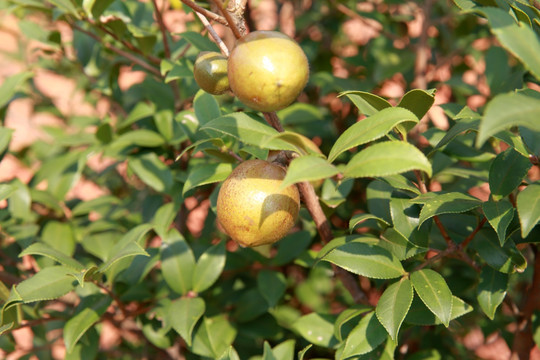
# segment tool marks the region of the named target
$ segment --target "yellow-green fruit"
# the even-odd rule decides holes
[[[300,199],[298,190],[294,185],[279,189],[286,174],[285,170],[278,165],[262,160],[248,160],[238,165],[224,182],[219,192],[217,202],[217,217],[223,228],[230,237],[242,246],[250,247],[273,243],[284,237],[294,225],[298,216],[300,205]]]
[[[227,58],[223,55],[217,52],[209,52],[205,51],[200,53],[195,62],[194,67],[194,76],[197,83],[201,89],[211,94],[218,95],[225,93],[229,88],[229,82],[227,74]]]
[[[309,65],[305,54],[299,45],[287,35],[274,31],[253,31],[239,40],[229,56],[228,69],[228,76],[231,89],[241,102],[253,109],[265,112],[275,111],[284,108],[292,103],[296,99],[307,83],[309,76]]]

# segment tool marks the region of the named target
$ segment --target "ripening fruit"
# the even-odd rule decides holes
[[[284,108],[292,103],[296,99],[307,83],[309,76],[309,67],[306,55],[301,48],[293,39],[282,33],[274,31],[253,31],[239,40],[229,56],[228,71],[229,82],[232,90],[241,102],[254,109],[265,112],[275,111]]]
[[[200,88],[209,93],[215,95],[220,95],[229,90],[229,82],[227,74],[227,57],[217,52],[212,52],[204,51],[199,54],[194,65],[194,76],[196,81]]]
[[[293,226],[297,219],[300,206],[300,199],[298,189],[293,185],[280,190],[280,186],[286,174],[285,170],[276,164],[261,160],[248,160],[238,165],[224,182],[219,192],[217,202],[217,218],[228,235],[242,246],[250,247],[273,243],[284,237]]]

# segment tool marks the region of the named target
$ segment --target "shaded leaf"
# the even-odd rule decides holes
[[[495,270],[492,267],[484,266],[480,275],[480,281],[477,288],[477,299],[484,313],[493,321],[495,314],[497,308],[505,298],[508,286],[508,275]]]
[[[212,120],[217,118],[221,116],[221,111],[218,103],[214,96],[202,90],[200,90],[196,95],[193,101],[194,108],[196,117],[199,122],[200,126],[202,126]]]
[[[365,354],[373,350],[383,342],[387,337],[387,333],[385,329],[377,319],[374,312],[370,312],[363,317],[355,328],[350,333],[346,340],[341,359],[345,359],[354,356]]]
[[[171,289],[180,294],[184,295],[192,289],[193,277],[195,266],[195,259],[190,247],[179,232],[175,229],[171,229],[166,238],[163,239],[161,250],[160,252],[162,273],[165,280]]]
[[[172,188],[173,182],[173,177],[170,170],[159,158],[155,153],[150,152],[139,156],[130,158],[128,162],[129,168],[146,184],[159,192],[167,192]]]
[[[508,195],[520,185],[524,177],[526,177],[528,171],[532,165],[528,158],[522,155],[511,147],[503,152],[498,154],[491,164],[489,172],[489,185],[493,199],[497,201]]]
[[[77,271],[81,271],[85,269],[85,266],[78,262],[78,261],[62,252],[59,251],[47,244],[42,242],[36,242],[24,249],[18,256],[21,257],[27,255],[38,255],[45,256],[52,259],[60,264],[68,266]]]
[[[434,94],[434,90],[427,91],[419,89],[414,89],[407,92],[402,98],[397,106],[403,108],[407,109],[416,115],[417,119],[422,119],[434,103],[435,99]]]
[[[190,170],[182,191],[183,196],[190,190],[196,187],[213,183],[220,182],[226,179],[233,170],[233,165],[229,163],[219,163],[215,164],[209,163],[211,164],[206,164],[200,165]]]
[[[392,284],[384,291],[379,300],[376,307],[376,314],[379,321],[384,327],[392,339],[396,341],[400,327],[408,312],[412,302],[414,294],[410,279],[402,278],[401,280]]]
[[[400,260],[404,260],[418,254],[427,252],[428,248],[418,246],[413,243],[394,228],[387,228],[381,235],[378,245],[388,250],[389,251]]]
[[[287,169],[286,175],[281,185],[281,189],[299,182],[308,181],[312,181],[331,177],[339,173],[338,169],[320,157],[313,155],[305,155],[293,159]]]
[[[155,114],[156,108],[155,104],[151,102],[138,102],[130,112],[126,118],[118,126],[119,129],[122,129],[138,121],[151,116]]]
[[[193,298],[189,297],[184,297],[172,302],[167,309],[169,319],[173,328],[186,342],[189,347],[192,343],[192,333],[197,323],[204,313],[206,308],[205,302],[202,298],[198,297]]]
[[[319,314],[314,312],[303,316],[296,320],[293,324],[293,329],[309,342],[313,344],[329,348],[331,348],[337,345],[337,339],[334,337],[333,332],[335,317],[327,314]]]
[[[423,269],[411,273],[410,278],[416,292],[424,303],[430,310],[447,328],[451,319],[453,298],[450,290],[443,277],[436,272],[430,269]]]
[[[349,230],[352,232],[356,227],[362,223],[367,220],[371,220],[372,219],[377,221],[382,227],[389,226],[391,225],[385,220],[381,218],[371,214],[367,213],[360,213],[353,215],[353,216],[349,222]]]
[[[104,272],[110,268],[115,263],[124,258],[138,255],[149,256],[149,254],[137,243],[151,230],[151,226],[148,224],[143,224],[134,228],[124,235],[112,248],[109,252],[108,255],[107,261],[99,266],[99,272]]]
[[[371,93],[362,91],[346,91],[340,93],[338,97],[346,96],[352,101],[362,114],[370,116],[386,108],[393,107],[388,101],[381,97]]]
[[[418,123],[418,119],[413,113],[406,109],[402,108],[389,108],[380,111],[373,115],[356,123],[343,132],[334,144],[328,157],[328,161],[332,162],[342,153],[350,149],[377,139],[381,138],[389,132],[396,126],[403,123],[408,122],[415,124]]]
[[[257,286],[258,290],[263,297],[267,302],[269,307],[275,307],[279,301],[283,296],[287,287],[286,278],[282,273],[274,271],[264,270],[258,273],[257,280]]]
[[[536,183],[528,186],[517,195],[517,209],[521,226],[521,234],[524,239],[540,221],[540,183]]]
[[[506,241],[505,245],[501,246],[495,233],[491,228],[484,228],[479,231],[471,243],[470,246],[477,251],[480,257],[489,265],[498,271],[506,273],[512,273],[516,271],[521,272],[524,270],[527,265],[526,259],[522,255],[511,240]]]
[[[426,306],[417,296],[415,296],[410,309],[405,319],[406,323],[415,325],[428,326],[441,324],[441,322]],[[455,296],[452,296],[452,311],[450,321],[473,311],[473,307],[466,303],[462,300]]]
[[[219,47],[207,37],[204,36],[197,32],[191,31],[188,31],[178,34],[184,39],[196,48],[201,51],[213,51],[220,52]]]
[[[334,335],[340,342],[344,340],[348,335],[352,329],[346,330],[347,325],[354,323],[352,320],[365,313],[372,310],[372,307],[366,305],[358,304],[348,308],[342,311],[339,315],[334,324]]]
[[[201,292],[207,289],[214,284],[214,283],[219,277],[224,267],[226,258],[225,243],[226,242],[223,241],[211,247],[201,255],[201,256],[198,260],[193,273],[193,290],[196,292]]]
[[[227,319],[226,314],[209,317],[203,317],[202,323],[196,330],[191,348],[194,353],[212,358],[218,358],[228,349],[236,337],[237,331]]]
[[[21,85],[29,79],[33,77],[34,74],[31,72],[22,72],[17,74],[9,76],[5,79],[0,87],[0,109],[4,107],[8,103],[18,90]]]
[[[401,141],[389,141],[375,144],[361,151],[353,157],[347,165],[343,174],[347,177],[370,177],[383,176],[397,174],[412,170],[421,170],[425,172],[431,177],[432,171],[431,164],[420,150],[408,143]]]
[[[387,279],[399,277],[405,274],[405,271],[397,258],[385,249],[376,245],[358,242],[348,242],[333,249],[320,259],[325,260],[354,273],[371,278],[382,279]]]
[[[457,136],[467,131],[472,130],[477,130],[479,126],[480,122],[480,114],[476,117],[459,119],[445,134],[441,140],[437,143],[428,155],[430,157],[438,150],[446,145],[450,142]]]
[[[489,223],[496,232],[501,246],[503,246],[506,240],[506,233],[507,229],[511,222],[514,217],[514,210],[512,204],[508,201],[502,200],[497,202],[491,200],[483,203],[482,208],[485,216]]]

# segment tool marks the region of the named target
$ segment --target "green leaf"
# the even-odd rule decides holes
[[[220,182],[226,179],[233,170],[233,165],[229,163],[218,163],[216,164],[210,163],[197,166],[189,171],[188,176],[186,180],[182,191],[182,195],[184,195],[190,190],[196,187],[213,183]]]
[[[495,270],[492,267],[484,266],[480,275],[480,281],[477,288],[477,300],[485,314],[493,321],[495,314],[497,308],[505,298],[508,286],[508,275]]]
[[[443,277],[436,272],[430,269],[423,269],[411,273],[410,278],[416,292],[424,303],[437,318],[448,328],[451,319],[453,298],[450,290]]]
[[[505,273],[512,273],[516,271],[521,272],[526,268],[527,264],[526,260],[516,247],[513,241],[508,240],[503,247],[500,244],[497,236],[491,228],[482,228],[476,235],[470,245],[470,247],[476,250],[481,258],[489,265],[498,271]]]
[[[416,115],[417,119],[422,119],[427,112],[431,108],[435,101],[434,90],[428,91],[423,90],[419,89],[413,89],[406,93],[402,98],[397,106],[403,108],[407,109]]]
[[[367,213],[361,213],[353,215],[353,216],[349,222],[349,230],[352,232],[356,227],[362,223],[367,220],[375,220],[383,227],[391,226],[390,225],[390,223],[383,219],[374,215]]]
[[[271,142],[267,142],[271,137],[275,137],[279,132],[260,120],[250,116],[243,112],[238,112],[225,115],[210,121],[199,129],[205,131],[212,136],[221,137],[222,134],[229,135],[247,144],[258,146],[266,142],[265,148],[273,150],[286,150],[295,151],[296,147],[278,138]]]
[[[359,316],[368,312],[372,310],[372,307],[365,305],[359,304],[355,304],[354,306],[347,308],[340,313],[334,324],[334,336],[341,342],[346,338],[352,329],[347,329],[353,321],[351,321],[355,319]]]
[[[304,360],[304,357],[307,352],[313,345],[314,344],[309,344],[300,351],[298,353],[298,360]]]
[[[312,181],[332,177],[340,172],[337,168],[320,157],[313,155],[307,155],[298,157],[292,160],[287,170],[287,173],[281,185],[282,189],[293,184],[305,181]]]
[[[14,131],[13,129],[2,127],[0,127],[0,161],[2,160],[8,149],[12,134]]]
[[[3,311],[18,303],[28,303],[40,301],[56,299],[66,294],[74,289],[74,279],[69,275],[74,271],[67,267],[59,265],[44,268],[31,277],[14,286],[7,301],[4,305]]]
[[[279,301],[283,296],[287,287],[286,279],[284,275],[280,272],[268,270],[262,270],[257,277],[257,287],[260,293],[267,302],[269,307],[275,307]]]
[[[321,260],[327,261],[354,273],[371,278],[380,279],[388,279],[400,277],[405,274],[405,271],[397,258],[385,249],[376,245],[358,242],[349,242],[335,248],[330,251],[321,258]]]
[[[0,184],[0,201],[9,198],[17,189],[17,187],[13,185],[7,184]]]
[[[344,172],[344,176],[349,177],[373,177],[391,175],[401,173],[412,170],[421,170],[425,172],[431,177],[432,169],[430,163],[422,152],[411,144],[401,141],[388,141],[375,144],[361,151],[353,157],[347,165]]]
[[[429,326],[441,324],[441,322],[426,306],[417,296],[415,296],[413,302],[405,320],[406,323],[416,325],[425,326]],[[455,319],[473,311],[473,307],[469,305],[462,300],[455,296],[452,296],[452,309],[451,320]]]
[[[345,202],[354,185],[354,179],[345,179],[338,182],[331,178],[329,178],[324,181],[322,186],[320,198],[325,205],[331,208],[335,208]]]
[[[196,95],[193,101],[193,104],[196,116],[201,126],[205,125],[208,122],[221,116],[221,111],[218,103],[214,96],[202,90],[200,90]]]
[[[511,147],[499,154],[498,154],[491,164],[489,172],[489,184],[492,196],[495,201],[497,201],[508,195],[520,185],[524,177],[526,177],[528,171],[532,165],[528,158],[522,155]]]
[[[540,183],[536,183],[528,186],[517,195],[517,209],[521,226],[521,232],[522,238],[526,238],[540,220]]]
[[[414,294],[412,285],[410,280],[404,277],[399,281],[392,284],[384,291],[379,300],[376,307],[376,314],[379,321],[384,327],[393,340],[397,340],[397,336],[400,328],[409,310],[412,303]]]
[[[463,213],[482,205],[482,202],[478,199],[472,196],[463,193],[455,192],[448,193],[442,194],[431,193],[426,196],[420,196],[409,201],[416,203],[424,204],[420,214],[419,223],[419,227],[427,220],[432,217],[444,214]]]
[[[151,222],[153,226],[154,230],[162,239],[166,238],[170,226],[174,220],[181,206],[182,199],[175,199],[175,201],[163,204],[156,212]]]
[[[190,247],[179,232],[175,229],[171,229],[166,238],[163,239],[163,243],[161,249],[161,265],[163,277],[171,289],[180,294],[184,295],[192,289],[193,277],[195,266],[195,259]]]
[[[420,196],[421,193],[417,186],[404,176],[405,175],[398,174],[391,175],[382,177],[380,178],[394,188],[407,191]]]
[[[5,79],[0,87],[0,109],[4,107],[11,99],[15,94],[21,85],[29,79],[33,77],[34,74],[31,72],[22,72],[14,75],[9,76]]]
[[[483,7],[472,10],[486,16],[488,20],[490,28],[500,42],[502,46],[518,58],[529,71],[540,81],[540,64],[537,59],[540,58],[540,40],[532,28],[522,23],[517,23],[511,15],[505,10],[494,7]],[[539,117],[530,119],[533,121]]]
[[[324,158],[324,156],[317,145],[310,139],[305,136],[295,132],[289,131],[282,131],[284,132],[279,132],[275,135],[267,139],[262,145],[262,147],[266,147],[266,143],[270,143],[276,140],[281,140],[286,142],[295,147],[297,153],[303,155],[314,155],[321,158]]]
[[[91,326],[98,322],[109,306],[113,299],[107,295],[99,294],[95,294],[84,297],[78,307],[78,311],[65,324],[63,334],[65,346],[68,353],[72,352],[76,344]]]
[[[393,107],[388,101],[383,98],[368,92],[360,91],[346,91],[340,93],[338,97],[346,96],[352,101],[361,113],[370,116],[386,108]]]
[[[160,68],[160,72],[164,75],[166,74],[164,82],[167,83],[183,78],[193,78],[193,64],[186,58],[181,58],[173,62],[166,59],[161,61]]]
[[[80,263],[76,260],[62,252],[57,250],[49,245],[45,243],[41,242],[36,242],[24,249],[18,256],[21,257],[27,255],[38,255],[45,256],[52,259],[60,264],[68,266],[77,271],[83,271],[86,267]]]
[[[165,144],[165,139],[159,134],[153,131],[144,129],[138,130],[133,130],[122,135],[115,140],[109,145],[113,150],[122,149],[130,146],[153,147],[158,147]]]
[[[324,314],[319,314],[314,312],[303,316],[296,320],[292,325],[293,329],[305,339],[311,343],[320,346],[328,348],[332,348],[337,345],[337,340],[333,334],[333,324],[335,319],[332,315]]]
[[[294,360],[294,354],[296,341],[294,339],[290,339],[283,342],[275,346],[272,350],[273,355],[275,356],[277,360]]]
[[[214,283],[219,277],[224,267],[226,258],[225,243],[226,242],[223,241],[211,247],[201,255],[201,256],[198,260],[193,273],[193,290],[196,292],[201,292],[207,289],[214,284]]]
[[[14,218],[23,219],[27,219],[32,215],[31,208],[31,202],[32,202],[29,189],[27,186],[18,179],[15,179],[10,185],[14,187],[14,191],[11,192],[8,202],[9,207],[9,211]]]
[[[460,119],[447,131],[443,137],[434,147],[428,155],[430,157],[441,148],[446,145],[459,135],[467,131],[473,130],[477,130],[479,126],[480,122],[480,116],[476,117]]]
[[[400,260],[405,260],[413,256],[418,254],[427,252],[429,250],[424,247],[420,247],[412,243],[409,239],[399,232],[394,228],[390,227],[385,230],[381,235],[378,245],[388,250],[389,251]]]
[[[222,355],[218,360],[240,360],[240,358],[233,346],[230,346]]]
[[[204,313],[206,308],[205,302],[202,298],[198,297],[193,298],[189,297],[183,297],[171,303],[168,308],[168,315],[173,328],[186,342],[188,346],[192,346],[192,333],[197,323]]]
[[[496,232],[501,246],[503,246],[506,240],[506,232],[511,222],[514,217],[514,210],[512,205],[509,201],[503,200],[497,202],[491,200],[483,203],[482,208],[485,216],[489,223]]]
[[[476,141],[476,147],[481,147],[488,138],[500,132],[513,126],[523,126],[533,131],[540,132],[540,122],[536,120],[540,118],[540,99],[521,93],[508,93],[495,96],[487,105],[479,129]]]
[[[387,333],[385,329],[377,319],[374,312],[370,312],[363,317],[355,328],[350,333],[346,340],[341,359],[345,359],[354,356],[365,354],[372,351],[384,341],[387,337]]]
[[[206,37],[197,32],[189,31],[178,34],[189,43],[199,50],[202,51],[213,51],[220,52],[219,47],[212,41]]]
[[[155,114],[156,110],[155,104],[151,102],[138,102],[131,111],[124,121],[121,122],[118,126],[119,129],[122,129],[140,120],[151,116]]]
[[[211,358],[218,358],[228,349],[235,339],[237,331],[229,322],[226,315],[224,314],[211,317],[204,317],[201,324],[196,331],[193,340],[192,351],[197,354]]]
[[[406,122],[415,124],[418,123],[418,119],[413,113],[406,109],[402,108],[388,108],[378,112],[371,116],[356,123],[343,132],[334,144],[328,157],[328,161],[332,162],[342,153],[350,149],[380,138],[384,136],[396,126]]]
[[[107,261],[99,266],[99,272],[103,273],[111,267],[116,262],[124,258],[138,255],[149,256],[149,255],[138,243],[151,229],[151,225],[147,224],[143,224],[134,228],[127,233],[113,246],[108,255]]]
[[[159,158],[155,153],[150,152],[140,156],[132,157],[128,160],[128,166],[143,182],[158,192],[167,192],[173,187],[173,176],[170,170]]]
[[[273,353],[272,349],[267,341],[264,341],[263,350],[264,351],[263,353],[262,360],[278,360],[276,356]]]

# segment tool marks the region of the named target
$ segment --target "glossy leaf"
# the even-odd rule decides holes
[[[190,247],[179,232],[175,229],[171,229],[165,239],[164,237],[160,253],[162,273],[165,280],[169,287],[179,294],[184,295],[192,289],[193,277],[196,262]]]
[[[392,284],[384,291],[379,300],[376,307],[376,314],[379,321],[384,327],[393,340],[397,340],[397,336],[402,323],[406,316],[412,303],[414,294],[410,279],[402,278],[401,280]]]
[[[190,190],[196,187],[213,183],[220,182],[226,179],[233,170],[233,164],[227,163],[219,163],[215,164],[212,163],[208,164],[204,164],[196,167],[190,170],[182,191],[183,196]]]
[[[76,260],[62,252],[61,252],[47,244],[42,242],[36,242],[24,249],[18,256],[21,257],[27,255],[38,255],[45,256],[52,259],[60,264],[70,267],[76,271],[80,271],[84,270],[85,266],[80,263]]]
[[[402,108],[389,108],[380,111],[373,115],[356,123],[343,132],[334,144],[328,157],[328,161],[332,162],[342,153],[350,149],[377,139],[381,138],[393,129],[396,125],[408,122],[414,124],[418,122],[418,118],[413,113],[406,109]]]
[[[537,120],[540,116],[540,99],[520,93],[509,93],[495,96],[487,105],[485,111],[484,116],[480,125],[478,135],[476,141],[476,146],[481,147],[489,137],[513,126],[523,126],[533,131],[540,132],[540,124]]]
[[[282,273],[268,270],[264,270],[258,273],[257,280],[257,286],[258,290],[268,304],[269,307],[275,307],[279,301],[283,296],[287,287],[286,278]]]
[[[295,321],[292,326],[294,330],[298,333],[305,339],[311,343],[317,345],[329,348],[331,348],[337,345],[337,340],[333,334],[333,323],[335,319],[332,315],[320,314],[314,312],[303,316]]]
[[[535,183],[528,186],[517,195],[517,209],[521,226],[521,234],[524,239],[540,221],[540,183]]]
[[[540,42],[537,35],[532,28],[521,23],[517,23],[511,15],[505,10],[494,7],[482,7],[474,11],[479,12],[487,17],[490,28],[500,42],[502,46],[518,58],[529,71],[540,81],[540,65],[537,60],[540,55]]]
[[[265,148],[275,150],[287,150],[294,151],[297,149],[287,142],[277,138],[273,141],[267,142],[268,138],[275,136],[279,132],[260,120],[250,116],[243,112],[238,112],[225,115],[210,121],[200,128],[200,130],[219,137],[223,135],[229,135],[247,144],[258,146],[266,142]]]
[[[503,246],[506,240],[506,233],[509,225],[514,217],[514,209],[512,205],[509,201],[504,200],[498,201],[493,201],[491,200],[483,203],[482,208],[485,216],[489,223],[496,232],[501,246]]]
[[[492,196],[495,201],[499,200],[508,195],[520,185],[523,179],[532,165],[528,158],[519,153],[512,148],[508,148],[507,150],[497,155],[497,156],[492,163],[489,172],[489,184]]]
[[[339,173],[338,169],[320,157],[313,155],[307,155],[298,157],[292,160],[287,170],[287,173],[281,185],[282,189],[288,186],[299,182],[308,181],[313,181],[331,177]]]
[[[447,328],[451,319],[453,298],[450,290],[443,277],[436,272],[430,269],[423,269],[412,272],[410,278],[416,292],[424,303],[430,310]]]
[[[376,245],[357,242],[350,242],[337,247],[333,249],[320,259],[325,260],[354,273],[371,278],[382,279],[389,279],[399,277],[404,275],[405,271],[397,258],[385,249]]]
[[[450,192],[452,193],[438,194],[433,193],[426,197],[419,197],[411,200],[411,202],[416,203],[423,204],[419,220],[419,227],[427,220],[434,216],[437,216],[443,214],[448,214],[463,213],[471,210],[483,204],[481,201],[474,197],[460,192]]]
[[[401,141],[389,141],[375,144],[361,151],[352,158],[347,165],[343,173],[347,177],[370,177],[383,176],[397,174],[413,170],[421,170],[425,172],[431,177],[432,171],[431,165],[423,153],[411,144]]]
[[[359,316],[368,312],[372,310],[372,307],[365,305],[359,304],[348,308],[342,311],[337,318],[334,324],[334,336],[341,342],[346,338],[352,329],[345,330],[350,326],[351,323],[354,324]]]
[[[354,214],[349,223],[349,230],[352,231],[359,225],[368,220],[376,220],[382,227],[389,226],[391,225],[385,220],[381,218],[371,214],[367,213],[360,213],[358,214]]]
[[[237,331],[227,319],[226,315],[219,315],[211,317],[203,317],[201,324],[196,330],[194,335],[191,350],[197,354],[211,358],[219,358],[231,345],[236,337]]]
[[[91,326],[98,322],[113,300],[109,296],[101,294],[95,294],[84,297],[78,307],[78,311],[65,324],[63,333],[66,350],[69,354],[72,352],[76,344]]]
[[[418,246],[412,243],[408,238],[404,236],[394,228],[387,228],[380,236],[380,240],[378,243],[378,245],[386,249],[390,252],[400,260],[404,260],[416,255],[427,252],[428,248]]]
[[[415,325],[426,326],[437,325],[442,323],[426,306],[417,296],[414,296],[413,302],[405,320],[406,323]],[[466,303],[462,300],[455,296],[452,296],[452,308],[451,321],[473,311],[473,307]]]
[[[432,106],[435,101],[434,90],[428,91],[418,89],[414,89],[407,92],[402,98],[397,106],[403,108],[407,109],[414,113],[417,119],[422,119]]]
[[[513,241],[506,241],[505,245],[501,246],[495,233],[491,228],[484,228],[477,233],[470,246],[476,250],[481,258],[489,265],[498,271],[505,273],[522,272],[527,265],[526,260],[516,247]]]
[[[381,97],[371,93],[362,91],[346,91],[339,94],[339,96],[346,96],[352,101],[362,114],[370,116],[386,108],[393,107],[388,101]]]
[[[484,266],[480,275],[480,281],[477,288],[477,300],[485,314],[493,321],[495,314],[497,308],[505,298],[508,286],[508,275],[500,272],[488,266]]]
[[[355,328],[350,333],[345,342],[345,346],[340,359],[344,359],[359,355],[365,354],[372,351],[384,341],[387,337],[387,333],[375,315],[375,312],[370,312],[363,317]]]
[[[99,271],[103,273],[109,269],[114,264],[120,260],[125,258],[139,255],[150,256],[141,246],[138,242],[146,235],[151,228],[151,225],[143,224],[134,228],[124,235],[113,247],[109,252],[107,261],[99,266]]]
[[[197,261],[193,274],[193,290],[196,292],[201,292],[207,289],[214,284],[214,283],[219,277],[224,267],[226,258],[225,243],[226,242],[223,241],[211,247],[201,255],[201,256]]]
[[[195,326],[203,315],[206,308],[205,302],[202,298],[198,297],[193,298],[189,297],[184,297],[172,302],[167,309],[169,319],[173,328],[186,342],[189,347],[192,343],[192,334]]]
[[[170,170],[159,158],[155,153],[147,153],[143,155],[131,158],[128,162],[129,167],[143,182],[158,192],[166,192],[171,189],[173,182],[173,177]]]

